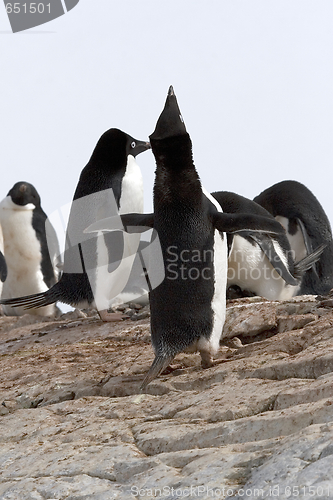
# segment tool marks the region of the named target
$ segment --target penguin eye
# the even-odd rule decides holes
[[[135,148],[136,144],[137,143],[133,141],[131,144],[131,148]]]

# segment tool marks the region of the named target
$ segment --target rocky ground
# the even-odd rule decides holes
[[[318,298],[307,296],[284,302],[268,302],[256,297],[230,301],[224,333],[225,339],[219,353],[220,364],[203,372],[198,354],[180,354],[175,361],[175,370],[160,377],[149,386],[146,394],[139,394],[138,388],[153,359],[147,310],[131,311],[136,316],[119,323],[102,323],[95,315],[84,317],[75,313],[47,321],[28,315],[18,318],[0,317],[0,350],[1,360],[0,395],[0,499],[13,500],[65,499],[70,500],[101,500],[143,498],[177,499],[186,498],[231,498],[235,499],[280,498],[323,499],[333,498],[333,298]]]

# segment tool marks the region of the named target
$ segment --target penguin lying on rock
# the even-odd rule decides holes
[[[250,295],[258,295],[271,300],[286,300],[298,294],[304,274],[320,257],[326,246],[321,245],[313,252],[303,258],[299,262],[295,262],[286,233],[273,235],[255,233],[248,231],[243,231],[235,234],[228,234],[228,246],[229,250],[228,263],[228,286],[227,295],[234,292],[235,287],[239,288],[241,292],[239,296]],[[247,213],[274,219],[272,215],[261,206],[251,200],[232,192],[220,191],[211,194],[219,203],[225,213]]]
[[[19,295],[40,292],[44,293],[57,282],[59,269],[57,268],[59,252],[58,242],[55,231],[49,225],[49,243],[52,239],[52,245],[48,245],[46,235],[45,224],[47,217],[41,206],[40,196],[34,186],[27,182],[17,182],[10,190],[0,204],[0,223],[2,228],[4,244],[4,252],[7,268],[7,278],[3,286],[2,299],[8,299]],[[40,309],[31,309],[29,313],[43,316],[54,315],[56,311],[54,305],[48,305]],[[3,310],[6,315],[22,315],[27,312],[21,307],[15,309],[9,305],[3,305]],[[6,300],[2,300],[2,304],[6,304]]]
[[[333,246],[331,226],[326,214],[318,200],[306,186],[296,181],[288,180],[276,184],[265,190],[259,195],[255,197],[254,201],[266,209],[285,227],[288,239],[296,260],[300,260],[310,254],[315,249],[321,246],[324,248],[319,258],[303,275],[300,286],[299,294],[317,294],[326,295],[333,287]]]
[[[143,185],[141,171],[135,160],[136,156],[151,147],[148,142],[137,140],[122,131],[113,128],[105,132],[99,140],[88,163],[81,173],[72,204],[66,234],[66,245],[63,270],[60,280],[48,290],[32,295],[9,300],[1,300],[2,304],[18,307],[23,307],[29,311],[33,308],[39,308],[59,301],[80,308],[92,306],[97,308],[100,316],[105,321],[121,320],[124,315],[108,313],[112,298],[118,295],[126,285],[139,243],[138,235],[117,234],[96,236],[87,238],[83,233],[83,229],[92,223],[110,215],[143,210]]]
[[[134,231],[134,226],[140,226],[137,231],[144,231],[146,227],[155,229],[159,238],[164,261],[165,277],[161,284],[150,290],[151,325],[152,344],[155,352],[155,359],[141,386],[141,391],[163,371],[178,353],[189,349],[200,352],[202,367],[206,368],[213,365],[213,357],[217,352],[225,318],[227,270],[227,245],[226,232],[235,232],[243,230],[262,231],[278,234],[284,232],[282,226],[273,219],[249,214],[224,214],[218,202],[202,188],[201,183],[193,162],[191,139],[186,130],[173,89],[170,87],[164,108],[157,122],[155,130],[150,137],[151,146],[156,162],[156,174],[154,188],[154,214],[129,214],[121,216],[125,230]],[[89,226],[86,231],[114,230],[117,221],[113,218]]]

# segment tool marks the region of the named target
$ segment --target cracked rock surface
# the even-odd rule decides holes
[[[286,302],[271,302],[255,297],[230,301],[219,357],[223,362],[211,368],[202,371],[198,354],[179,354],[175,360],[176,370],[161,376],[148,386],[146,394],[139,394],[138,388],[154,357],[150,343],[149,318],[107,324],[92,316],[68,315],[55,320],[26,315],[22,317],[0,317],[0,354],[1,358],[0,397],[0,500],[100,500],[142,498],[158,498],[170,500],[185,498],[224,498],[245,499],[272,498],[333,499],[333,312],[327,300],[305,295]]]

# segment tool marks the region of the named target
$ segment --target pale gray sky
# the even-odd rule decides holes
[[[1,173],[0,198],[4,197],[15,182],[25,180],[33,183],[40,193],[44,210],[49,213],[71,200],[80,172],[87,162],[100,135],[108,128],[117,127],[140,139],[148,138],[163,107],[169,85],[173,85],[193,144],[195,165],[207,190],[232,190],[251,198],[273,183],[286,179],[295,179],[307,185],[321,202],[329,217],[333,221],[332,171],[333,157],[333,6],[332,0],[180,0],[121,0],[80,0],[79,4],[67,14],[47,24],[25,32],[12,34],[4,6],[0,6],[0,135],[1,139],[0,156]],[[155,166],[151,151],[137,157],[145,180],[146,211],[150,211]]]

